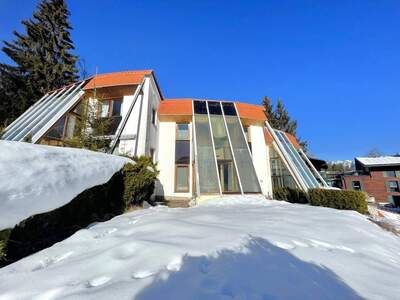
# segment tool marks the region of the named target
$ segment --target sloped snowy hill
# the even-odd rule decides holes
[[[0,300],[27,299],[249,299],[357,299],[361,297],[371,299],[399,299],[400,259],[400,241],[398,237],[383,230],[356,212],[271,201],[253,197],[232,197],[192,208],[176,209],[157,207],[125,214],[78,232],[66,240],[0,270]]]
[[[52,210],[67,203],[84,190],[97,185],[106,183],[128,160],[122,157],[78,149],[55,147],[18,142],[0,141],[0,229],[12,227],[21,221],[35,214]]]

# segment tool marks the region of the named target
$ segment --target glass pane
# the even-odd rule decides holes
[[[222,115],[222,112],[220,102],[207,102],[209,110],[209,114],[212,115]]]
[[[287,187],[292,188],[297,188],[296,184],[288,169],[287,169],[277,152],[271,147],[270,150],[270,158],[271,170],[272,182],[273,188]]]
[[[66,138],[72,138],[74,136],[74,132],[76,121],[76,117],[73,115],[69,115],[67,121],[66,134]]]
[[[48,138],[61,139],[62,139],[63,135],[65,120],[66,117],[64,116],[56,122],[50,130],[47,135]]]
[[[223,102],[222,104],[224,112],[225,115],[230,116],[235,116],[237,115],[236,110],[234,104],[235,103]]]
[[[221,184],[222,192],[233,192],[240,193],[240,189],[235,168],[232,154],[224,121],[223,116],[210,115],[211,126],[214,140],[215,152],[217,161]]]
[[[100,116],[103,117],[107,117],[109,112],[109,101],[105,101],[101,102],[101,111]]]
[[[275,130],[275,131],[285,150],[289,156],[289,159],[293,162],[296,167],[297,171],[299,174],[303,179],[303,180],[309,188],[313,188],[321,186],[320,185],[308,167],[300,156],[296,149],[293,146],[288,139],[285,134],[279,131]]]
[[[197,114],[207,114],[206,102],[204,101],[194,101],[194,113]]]
[[[244,194],[245,193],[260,193],[261,191],[250,154],[247,147],[247,142],[244,136],[238,117],[232,116],[225,116],[235,158]],[[225,113],[225,107],[224,110]]]
[[[181,191],[188,191],[189,189],[189,167],[187,166],[177,166],[176,169],[176,190],[177,192]]]
[[[196,146],[197,152],[197,167],[199,175],[199,185],[200,193],[219,193],[219,187],[215,159],[212,147],[211,135],[210,130],[209,123],[207,115],[195,115],[194,119],[195,119]]]
[[[122,101],[120,100],[113,100],[113,103],[112,116],[120,116],[121,114],[121,107]]]
[[[179,140],[184,140],[189,139],[189,125],[187,124],[177,124],[177,135],[176,139]]]
[[[176,143],[175,156],[175,160],[176,164],[189,164],[190,162],[190,141],[188,140],[177,140]]]

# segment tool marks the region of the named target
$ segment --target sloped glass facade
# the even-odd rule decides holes
[[[259,183],[241,123],[236,110],[234,103],[214,101],[196,101],[193,102],[195,132],[196,136],[195,145],[197,153],[197,162],[198,182],[200,194],[211,193],[261,193],[261,189]]]

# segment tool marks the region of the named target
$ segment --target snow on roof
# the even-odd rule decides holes
[[[399,299],[400,266],[399,262],[400,238],[380,228],[363,216],[355,212],[266,200],[262,197],[248,196],[231,196],[220,199],[209,200],[209,204],[183,209],[173,209],[163,206],[128,213],[79,231],[67,239],[6,267],[0,269],[0,299],[142,299],[316,299]]]
[[[127,158],[79,149],[55,147],[20,142],[0,141],[0,230],[12,227],[21,221],[35,214],[46,212],[57,208],[69,202],[82,191],[94,186],[106,183],[128,160]]]
[[[390,156],[383,156],[381,157],[356,157],[356,161],[357,160],[362,164],[365,166],[381,166],[396,165],[400,165],[400,157]]]

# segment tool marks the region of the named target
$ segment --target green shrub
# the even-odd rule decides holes
[[[142,205],[144,201],[150,201],[150,198],[154,191],[155,181],[158,175],[158,171],[155,164],[150,157],[142,156],[138,157],[136,156],[130,158],[136,163],[134,164],[130,163],[126,164],[123,170],[124,182],[124,199],[127,209],[131,206],[138,206]]]
[[[365,193],[358,191],[339,190],[329,189],[320,189],[310,189],[308,195],[309,193],[309,201],[311,205],[316,206],[321,206],[339,209],[349,210],[353,210],[357,211],[362,214],[367,214],[368,210]]]
[[[286,187],[282,188],[274,188],[273,191],[274,199],[279,200],[283,200],[292,203],[298,203],[305,204],[309,202],[307,193],[299,189],[295,189]]]

